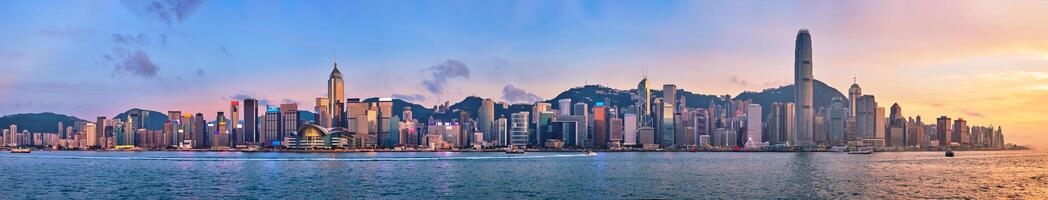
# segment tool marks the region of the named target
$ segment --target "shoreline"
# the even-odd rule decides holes
[[[226,150],[216,149],[169,150],[118,150],[114,149],[104,150],[69,150],[47,149],[32,149],[36,151],[56,152],[63,151],[68,151],[72,152],[77,151],[108,152],[226,152],[249,153],[392,153],[415,153],[438,152],[469,153],[479,153],[504,152],[504,150],[496,149],[472,150],[405,150],[383,149],[354,149],[310,150],[275,149],[261,150],[250,150],[230,149]],[[669,152],[692,153],[817,153],[821,152],[836,153],[848,153],[844,151],[819,150],[815,151],[782,151],[760,150],[712,150],[698,151],[676,150],[593,150],[577,149],[561,150],[539,149],[526,149],[525,152],[540,153],[555,153],[559,152],[570,153],[584,153],[589,151],[605,153],[628,152]],[[1028,151],[1033,149],[983,149],[979,150],[951,150],[955,152],[1005,151]],[[892,152],[944,152],[948,150],[876,150],[877,153]],[[10,151],[10,149],[2,149],[2,151]]]

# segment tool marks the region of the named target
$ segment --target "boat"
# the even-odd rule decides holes
[[[9,151],[12,153],[31,153],[31,149],[27,148],[16,148]]]
[[[868,148],[859,148],[854,150],[848,151],[848,154],[872,154],[873,152],[873,150]]]
[[[586,151],[585,154],[587,156],[597,156],[598,154],[596,152],[592,151]]]
[[[506,154],[523,154],[525,153],[524,149],[517,148],[513,147],[509,148],[508,147],[505,151]]]
[[[945,154],[946,157],[954,157],[954,152],[952,151],[946,151]]]

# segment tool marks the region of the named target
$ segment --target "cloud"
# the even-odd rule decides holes
[[[205,73],[203,69],[199,69],[199,68],[195,71],[195,75],[199,76],[203,76]]]
[[[981,113],[977,112],[973,112],[970,111],[966,112],[965,113],[965,114],[972,117],[981,118],[985,118],[985,115]]]
[[[225,46],[221,46],[220,48],[220,52],[227,57],[234,57],[234,56]]]
[[[203,3],[203,0],[153,0],[149,1],[125,0],[121,2],[135,13],[149,17],[159,21],[169,26],[174,22],[180,22],[184,20]]]
[[[153,63],[148,54],[140,50],[130,53],[123,53],[127,50],[116,50],[118,54],[116,55],[109,54],[104,56],[104,59],[112,63],[115,72],[125,72],[147,78],[156,78],[159,69],[157,65]]]
[[[129,34],[112,34],[111,37],[113,41],[116,45],[148,45],[149,39],[145,34],[139,34],[135,35]]]
[[[396,99],[400,99],[409,102],[425,101],[426,97],[420,94],[392,94],[391,97]]]
[[[743,86],[747,86],[750,84],[745,80],[743,80],[738,77],[739,76],[733,75],[731,76],[730,77],[730,82],[734,84]]]
[[[522,89],[514,87],[513,85],[507,84],[502,91],[502,98],[506,101],[512,103],[531,103],[544,100],[542,98],[532,93],[526,91]]]
[[[295,100],[286,98],[281,101],[281,102],[285,104],[299,104],[299,102]]]
[[[426,90],[434,94],[439,94],[443,93],[448,80],[455,78],[463,78],[468,79],[469,77],[470,71],[467,65],[460,61],[456,60],[449,60],[422,70],[423,72],[431,74],[431,79],[425,80],[422,81],[422,85],[426,88]]]
[[[266,98],[262,98],[251,92],[247,91],[239,91],[235,94],[225,98],[225,100],[231,100],[242,101],[246,99],[253,99],[258,100],[260,106],[272,105],[270,100]]]

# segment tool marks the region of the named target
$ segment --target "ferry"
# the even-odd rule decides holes
[[[598,154],[596,152],[592,151],[586,151],[585,154],[587,156],[597,156]]]
[[[31,153],[31,149],[27,148],[16,148],[9,151],[12,153]]]
[[[508,148],[505,151],[506,154],[524,154],[525,152],[525,150],[523,149],[512,147]]]
[[[849,151],[848,154],[872,154],[873,152],[873,150],[869,148],[857,148],[857,149]]]
[[[945,154],[946,157],[954,157],[954,152],[952,151],[946,151]]]

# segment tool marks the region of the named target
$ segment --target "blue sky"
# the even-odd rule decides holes
[[[810,29],[813,37],[815,77],[840,89],[847,88],[856,77],[867,93],[875,94],[885,107],[898,101],[908,114],[965,116],[972,124],[1006,124],[1031,137],[1048,122],[1047,108],[1021,109],[1030,103],[1048,99],[1048,28],[1048,1],[957,1],[946,3],[938,1],[192,1],[164,0],[129,1],[87,0],[36,1],[0,0],[0,97],[0,114],[31,112],[58,112],[85,118],[118,113],[133,107],[210,114],[227,109],[228,101],[252,96],[273,104],[288,101],[300,103],[300,108],[312,108],[312,99],[325,96],[325,81],[335,60],[345,76],[347,97],[412,97],[412,101],[429,105],[475,95],[514,102],[553,97],[565,89],[586,84],[600,84],[622,89],[633,88],[645,73],[655,86],[671,82],[686,90],[709,94],[731,94],[786,85],[792,81],[793,39],[800,28]],[[441,91],[430,90],[422,83],[438,80]]]

